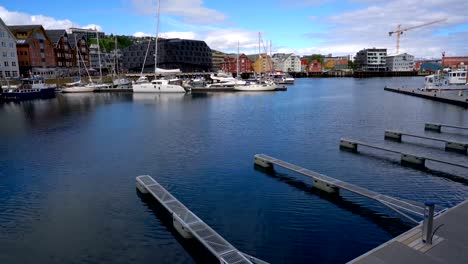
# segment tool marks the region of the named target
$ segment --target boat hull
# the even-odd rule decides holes
[[[41,98],[43,99],[48,98],[53,98],[55,95],[55,87],[49,87],[51,88],[32,89],[29,91],[22,91],[15,89],[7,90],[2,93],[2,98],[5,100],[27,100]]]
[[[244,86],[237,86],[233,88],[237,91],[273,91],[276,89],[276,85],[248,85]]]
[[[164,84],[163,85],[159,84],[145,83],[141,83],[143,84],[134,84],[132,88],[134,93],[185,93],[186,91],[183,87],[178,85]]]
[[[94,92],[94,88],[92,87],[68,87],[70,88],[65,88],[61,89],[61,92],[64,93],[81,93],[90,92]]]

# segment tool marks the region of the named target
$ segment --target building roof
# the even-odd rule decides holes
[[[67,34],[65,29],[56,29],[54,30],[46,30],[46,34],[47,34],[54,45],[57,45],[60,40],[61,37]]]
[[[10,34],[11,37],[13,37],[13,39],[16,39],[14,35],[10,30],[8,26],[4,23],[4,22],[0,17],[0,26],[1,26],[6,30],[8,34]]]
[[[30,41],[34,38],[35,38],[37,32],[39,31],[43,31],[44,33],[45,38],[49,41],[50,41],[50,39],[42,26],[43,25],[12,25],[8,26],[8,28],[11,32],[16,37],[17,32],[26,32],[27,34],[26,38],[18,39],[17,37],[17,44],[29,44]]]
[[[73,34],[68,34],[68,41],[72,49],[76,47],[76,42],[81,39],[85,40],[86,43],[86,38],[85,34],[81,33],[71,33]]]

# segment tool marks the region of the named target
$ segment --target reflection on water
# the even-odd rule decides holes
[[[150,174],[202,219],[240,250],[273,263],[343,263],[379,245],[409,228],[407,223],[391,211],[372,201],[344,191],[339,196],[331,197],[310,188],[308,180],[281,170],[269,176],[252,168],[253,154],[265,153],[313,170],[384,194],[422,202],[432,200],[443,206],[452,206],[468,197],[466,183],[454,180],[436,172],[403,167],[385,156],[364,153],[356,155],[338,150],[339,137],[347,137],[467,164],[468,157],[423,144],[403,144],[384,141],[383,130],[391,129],[467,142],[467,135],[459,132],[435,134],[423,129],[424,122],[439,122],[468,127],[468,109],[383,91],[383,86],[397,83],[418,84],[423,78],[379,78],[367,79],[337,78],[333,79],[299,79],[286,92],[157,94],[108,93],[60,94],[54,99],[0,104],[0,256],[0,263],[194,263],[205,263],[204,256],[199,256],[197,246],[181,240],[166,223],[157,206],[135,194],[135,175]]]

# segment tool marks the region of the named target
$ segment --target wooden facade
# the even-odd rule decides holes
[[[10,30],[17,40],[17,49],[20,75],[27,76],[31,74],[42,74],[51,75],[55,72],[56,62],[54,52],[54,45],[47,35],[45,29],[40,25],[19,25],[15,26],[9,26]]]

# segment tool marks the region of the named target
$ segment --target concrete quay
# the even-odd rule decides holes
[[[465,107],[468,107],[468,96],[459,96],[451,94],[444,94],[444,92],[430,91],[423,91],[416,88],[412,88],[398,87],[400,88],[385,87],[384,90],[414,96],[433,100],[447,103]]]
[[[432,263],[450,263],[457,264],[468,263],[468,225],[465,224],[468,222],[468,200],[465,201],[441,214],[434,218],[434,230],[432,233],[432,243],[423,242],[422,236],[423,224],[421,224],[401,235],[347,263],[360,264],[377,263],[381,264],[392,263],[412,263],[416,264],[423,263],[427,264]]]

